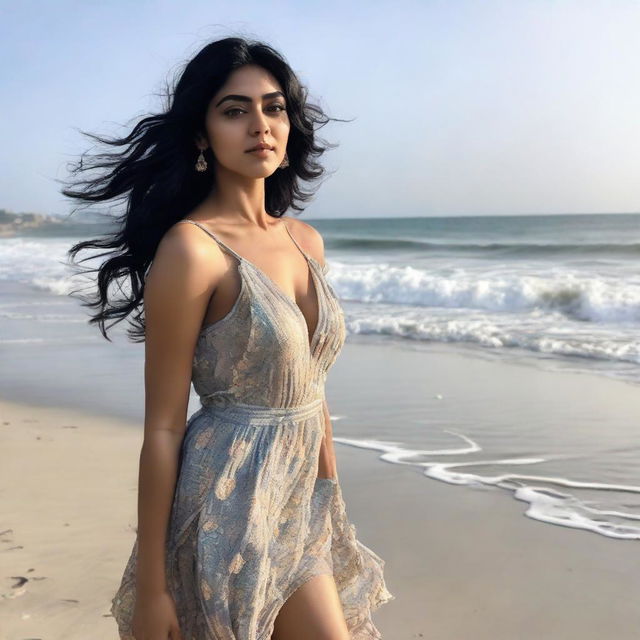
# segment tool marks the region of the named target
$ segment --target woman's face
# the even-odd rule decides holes
[[[284,158],[290,129],[285,98],[280,85],[268,71],[256,65],[247,65],[232,72],[224,86],[214,95],[207,110],[205,126],[208,140],[198,137],[197,144],[200,149],[211,146],[216,162],[215,173],[226,170],[248,177],[263,178],[274,173]],[[260,142],[265,142],[275,148],[265,154],[252,153],[247,151]]]

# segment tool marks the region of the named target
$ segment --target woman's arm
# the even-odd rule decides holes
[[[143,443],[140,454],[138,498],[138,542],[136,584],[139,598],[154,597],[167,591],[165,556],[166,535],[178,472],[178,456],[185,429],[195,345],[214,284],[211,250],[194,234],[192,225],[179,224],[169,230],[161,240],[145,282],[145,410]]]
[[[325,398],[323,402],[323,406],[325,422],[325,434],[323,438],[319,457],[318,476],[324,478],[330,477],[337,478],[337,470],[336,459],[333,445],[332,428],[328,406]]]

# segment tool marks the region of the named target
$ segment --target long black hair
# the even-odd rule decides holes
[[[106,320],[115,319],[110,326],[133,314],[127,333],[133,342],[144,342],[145,330],[143,301],[145,276],[161,239],[168,229],[194,209],[216,186],[210,147],[204,152],[209,168],[204,172],[195,171],[194,167],[199,151],[195,144],[195,133],[205,131],[204,124],[208,104],[234,70],[246,64],[259,65],[271,73],[283,87],[290,124],[290,131],[286,152],[290,164],[265,179],[265,209],[270,216],[280,217],[290,208],[300,211],[305,209],[298,204],[311,198],[315,191],[303,191],[299,182],[317,180],[326,170],[314,159],[333,146],[323,141],[324,146],[318,144],[314,128],[336,119],[326,116],[321,108],[306,101],[308,93],[282,55],[265,43],[240,37],[228,37],[208,43],[186,64],[173,86],[165,84],[165,111],[141,118],[126,137],[109,139],[81,131],[85,135],[104,144],[126,148],[122,151],[93,154],[86,162],[86,151],[70,170],[72,175],[85,171],[99,172],[89,179],[76,180],[72,187],[86,186],[80,189],[65,188],[60,191],[67,197],[77,199],[85,210],[92,204],[119,198],[126,203],[125,211],[116,218],[116,230],[99,238],[78,242],[68,252],[72,266],[80,266],[72,260],[82,249],[109,249],[102,253],[84,258],[80,262],[96,257],[109,256],[98,268],[83,271],[98,273],[95,296],[83,300],[82,305],[98,309],[88,323],[97,323],[103,336],[108,340]],[[122,296],[110,300],[108,287],[115,283]],[[128,281],[130,292],[124,291],[122,284]]]

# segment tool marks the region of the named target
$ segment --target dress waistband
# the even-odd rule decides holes
[[[248,420],[254,424],[278,424],[287,419],[303,419],[317,414],[322,408],[324,398],[320,397],[306,404],[289,407],[272,407],[239,403],[228,403],[224,405],[203,405],[199,412],[218,414],[230,420]]]

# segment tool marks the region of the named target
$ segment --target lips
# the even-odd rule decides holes
[[[249,152],[260,150],[273,150],[273,147],[269,145],[261,144],[260,144],[246,151]]]

